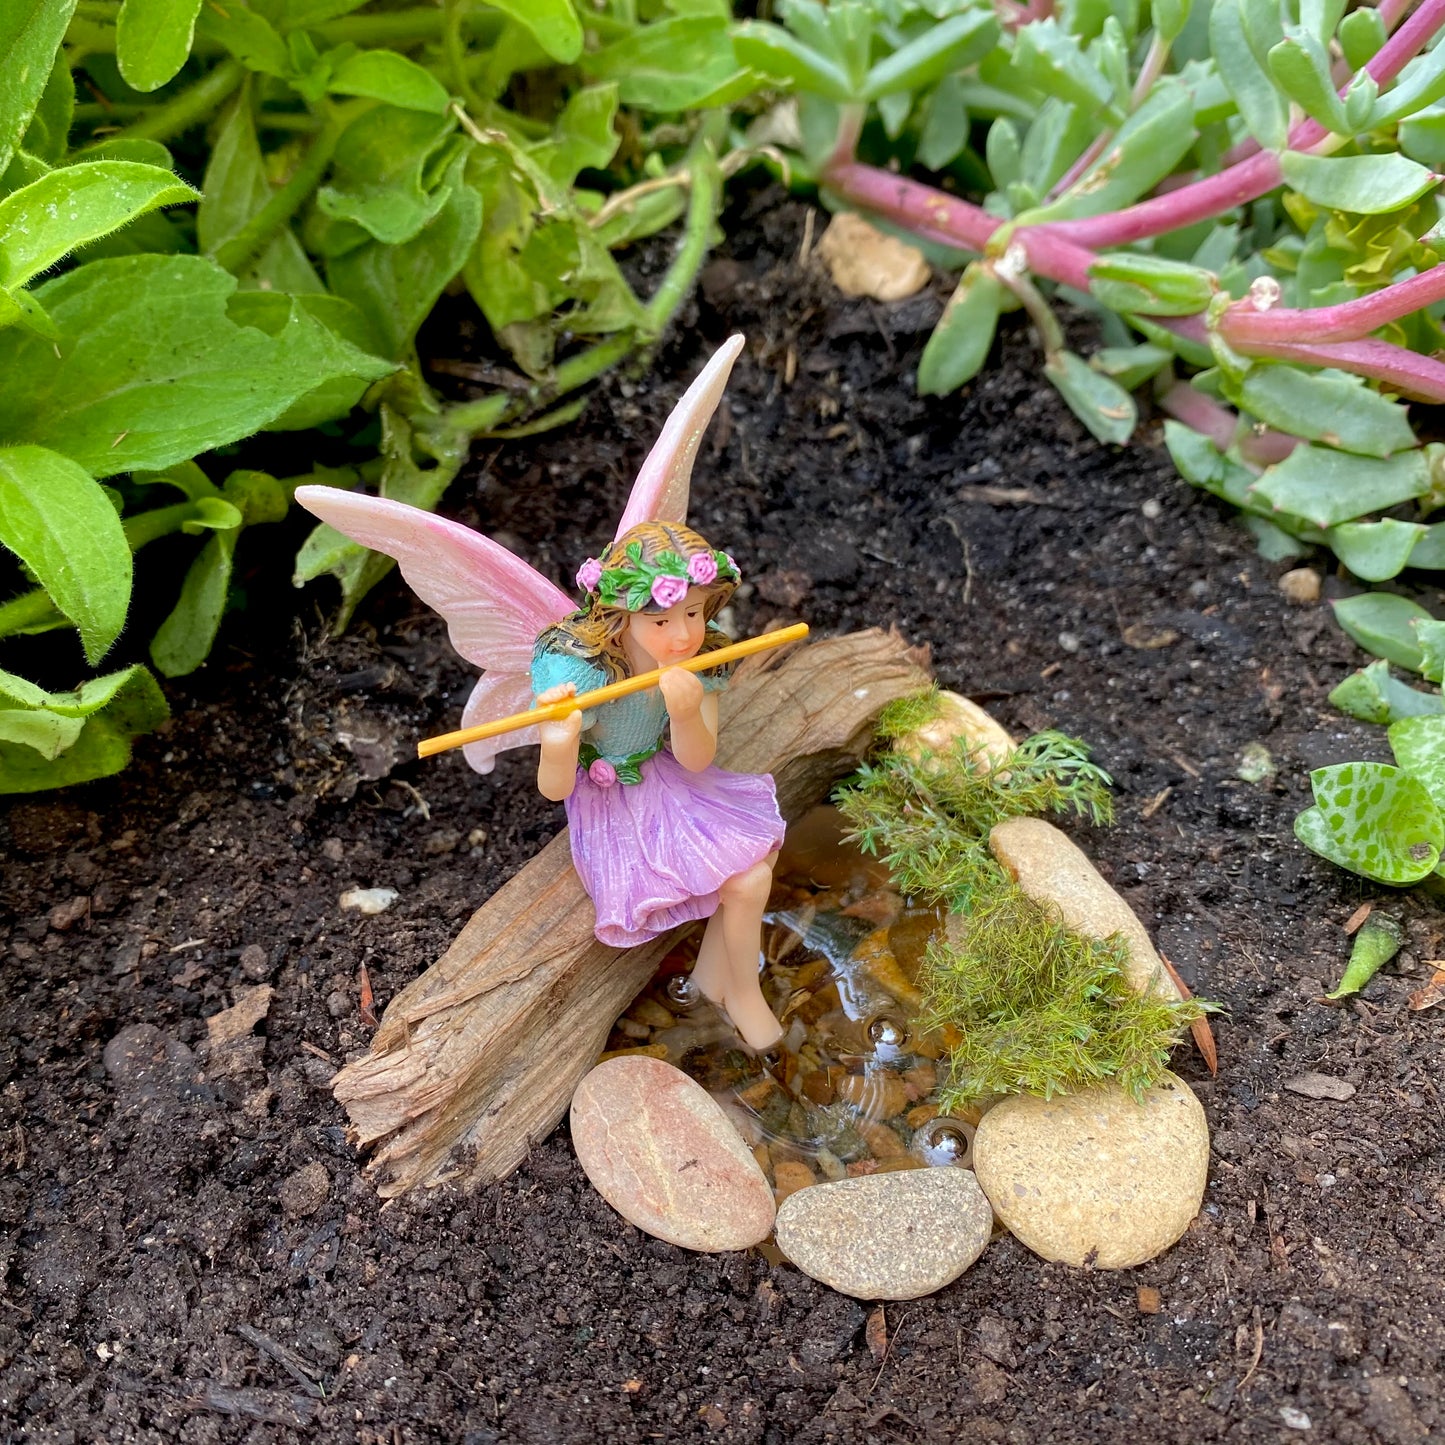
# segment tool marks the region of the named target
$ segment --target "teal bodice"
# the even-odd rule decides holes
[[[616,765],[633,756],[657,749],[669,719],[660,689],[652,688],[583,711],[583,739],[599,756]],[[565,682],[575,683],[578,694],[608,685],[611,680],[602,667],[554,648],[539,647],[534,655],[530,678],[534,695]],[[726,686],[726,675],[706,672],[700,676],[706,692],[718,691]]]

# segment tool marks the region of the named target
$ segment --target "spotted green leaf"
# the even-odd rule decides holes
[[[1398,720],[1391,725],[1388,732],[1389,741],[1398,765],[1426,788],[1437,807],[1445,811],[1445,716],[1418,716]]]
[[[1425,786],[1400,768],[1378,763],[1355,762],[1318,769],[1310,774],[1316,805],[1298,816],[1295,823],[1295,834],[1307,847],[1343,867],[1378,882],[1402,887],[1417,882],[1435,869],[1445,842],[1445,822]]]
[[[1331,999],[1338,999],[1358,993],[1373,977],[1400,949],[1404,940],[1403,931],[1397,922],[1386,915],[1375,913],[1365,922],[1356,935],[1347,967],[1337,987],[1326,996]]]

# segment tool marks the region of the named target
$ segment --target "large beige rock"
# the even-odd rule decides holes
[[[939,1167],[866,1175],[817,1185],[792,1194],[778,1207],[776,1243],[799,1269],[839,1292],[862,1299],[907,1300],[933,1293],[961,1275],[980,1256],[991,1235],[993,1213],[971,1170]]]
[[[1170,1073],[1139,1102],[1112,1085],[1046,1100],[1033,1095],[1008,1098],[983,1116],[974,1138],[974,1170],[997,1216],[1022,1243],[1045,1259],[1081,1266],[1128,1268],[1155,1257],[1179,1238],[1199,1211],[1207,1178],[1209,1134],[1202,1106],[1187,1085]]]
[[[917,248],[878,229],[856,214],[843,212],[834,216],[817,246],[817,253],[824,261],[835,284],[848,296],[864,296],[883,302],[897,301],[916,294],[928,281],[930,272],[927,260]]]
[[[986,711],[967,697],[945,690],[938,694],[940,709],[938,716],[915,730],[896,739],[894,749],[916,761],[922,761],[926,752],[947,754],[957,739],[964,738],[969,754],[981,754],[993,765],[1005,762],[1017,746],[1011,735]]]
[[[744,1249],[763,1241],[772,1230],[775,1210],[772,1186],[725,1112],[701,1086],[677,1069],[653,1057],[631,1056],[611,1059],[593,1068],[579,1084],[571,1104],[571,1131],[577,1156],[592,1185],[622,1216],[651,1235],[684,1248],[706,1252]]]
[[[1152,991],[1164,998],[1177,999],[1182,995],[1165,968],[1137,915],[1097,871],[1087,856],[1061,831],[1040,818],[1019,817],[1006,820],[991,829],[989,844],[996,859],[1033,900],[1055,905],[1065,926],[1085,936],[1102,939],[1121,933],[1128,946],[1127,979],[1138,992]]]

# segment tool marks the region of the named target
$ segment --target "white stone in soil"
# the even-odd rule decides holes
[[[1028,896],[1041,903],[1054,904],[1065,927],[1085,936],[1102,939],[1121,933],[1128,947],[1127,977],[1132,987],[1142,993],[1150,990],[1165,999],[1178,999],[1181,994],[1166,970],[1142,923],[1119,894],[1102,877],[1085,854],[1063,832],[1039,818],[1015,817],[998,824],[991,830],[989,844],[994,856]]]
[[[576,1154],[590,1182],[618,1213],[645,1232],[681,1247],[704,1252],[745,1249],[762,1241],[771,1233],[775,1211],[773,1191],[760,1166],[721,1107],[702,1087],[679,1070],[655,1058],[632,1056],[610,1059],[591,1070],[579,1084],[571,1104],[571,1130]]]
[[[1000,1220],[1026,1246],[1047,1260],[1109,1269],[1136,1266],[1162,1253],[1183,1234],[1199,1211],[1207,1179],[1209,1136],[1202,1105],[1183,1081],[1168,1073],[1139,1103],[1117,1086],[1109,1085],[1047,1100],[1034,1096],[1009,1097],[983,1116],[974,1139],[974,1166],[978,1180]]]
[[[908,1300],[931,1294],[958,1278],[981,1254],[992,1232],[993,1213],[971,1170],[940,1167],[864,1175],[802,1189],[785,1199],[777,1213],[776,1243],[802,1271],[841,1293],[865,1300]]]

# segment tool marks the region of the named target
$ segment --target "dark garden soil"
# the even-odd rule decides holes
[[[366,962],[379,1006],[441,953],[464,919],[560,825],[517,754],[482,781],[455,755],[418,765],[413,740],[453,726],[472,679],[433,618],[394,580],[377,589],[347,637],[327,639],[322,596],[281,586],[295,534],[280,530],[245,580],[251,599],[204,672],[169,689],[176,719],[122,778],[6,807],[0,940],[0,1438],[18,1441],[1008,1441],[1420,1441],[1445,1428],[1445,1112],[1441,1013],[1406,1011],[1445,935],[1445,916],[1416,899],[1382,898],[1410,927],[1408,950],[1347,1007],[1320,1001],[1349,948],[1341,926],[1371,890],[1302,851],[1290,835],[1312,765],[1381,752],[1382,738],[1333,714],[1325,693],[1357,659],[1324,608],[1287,605],[1269,565],[1219,507],[1177,480],[1151,429],[1126,451],[1095,445],[1045,386],[1028,332],[1008,329],[996,365],[959,399],[918,401],[911,379],[942,292],[890,306],[843,300],[797,260],[806,213],[771,196],[742,202],[689,320],[658,353],[649,381],[612,379],[574,428],[531,441],[482,445],[448,505],[565,581],[606,535],[660,420],[712,346],[738,328],[750,342],[698,469],[694,521],[739,557],[753,590],[736,605],[743,632],[802,615],[822,632],[890,624],[931,647],[938,675],[1021,733],[1056,725],[1089,740],[1118,783],[1118,826],[1083,840],[1196,991],[1220,1001],[1218,1080],[1181,1050],[1178,1067],[1203,1099],[1214,1135],[1206,1209],[1177,1247],[1139,1270],[1100,1274],[1047,1265],[1006,1237],[940,1296],[887,1309],[887,1356],[869,1353],[864,1307],[756,1254],[698,1257],[641,1236],[590,1190],[561,1128],[504,1185],[465,1197],[448,1186],[381,1208],[350,1147],[327,1078],[366,1045],[357,971]],[[205,1021],[259,982],[275,988],[254,1046],[210,1050]],[[1284,1082],[1312,1070],[1356,1087],[1345,1102],[1297,1097]],[[395,906],[371,918],[337,908],[351,886],[396,888]],[[1248,745],[1268,748],[1279,775],[1257,784],[1236,776]],[[465,325],[433,333],[432,355],[460,356]],[[1159,1291],[1160,1312],[1140,1312],[1138,1287]]]

